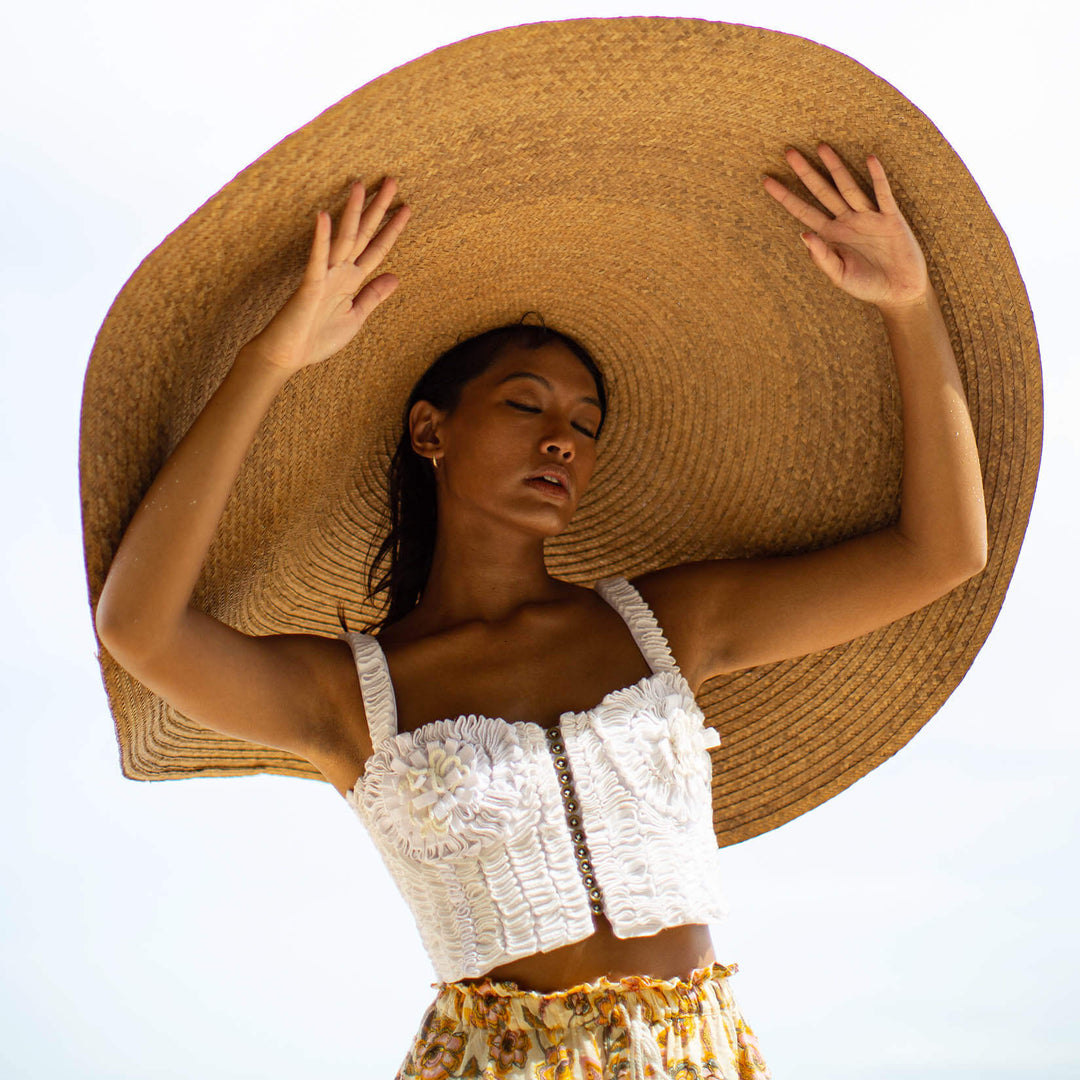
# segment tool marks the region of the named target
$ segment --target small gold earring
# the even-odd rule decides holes
[[[438,461],[437,459],[434,455],[432,458],[432,463],[435,470],[437,471],[438,467]]]

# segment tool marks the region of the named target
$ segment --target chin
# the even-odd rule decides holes
[[[522,523],[532,531],[544,538],[560,535],[567,531],[576,513],[575,507],[569,513],[562,511],[546,514],[535,513],[529,516],[529,520]]]

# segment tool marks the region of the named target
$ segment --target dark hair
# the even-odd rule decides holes
[[[426,584],[433,560],[437,528],[436,480],[428,461],[413,450],[408,418],[415,402],[423,400],[451,414],[458,405],[464,385],[485,372],[509,345],[533,350],[558,340],[580,359],[596,382],[602,415],[596,434],[601,434],[607,410],[607,395],[603,376],[591,354],[575,338],[544,325],[525,324],[526,313],[519,322],[502,325],[461,341],[437,357],[414,386],[403,409],[401,434],[390,464],[388,482],[390,528],[368,571],[369,599],[384,591],[389,593],[388,609],[382,619],[365,627],[366,633],[382,630],[415,607]],[[376,582],[378,566],[388,559],[390,565]],[[342,626],[348,632],[341,604],[337,613]]]

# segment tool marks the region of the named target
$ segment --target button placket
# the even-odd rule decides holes
[[[561,795],[574,847],[574,854],[582,880],[588,894],[591,911],[596,914],[603,914],[603,897],[593,873],[591,857],[587,845],[579,811],[579,806],[568,761],[562,741],[561,730],[557,726],[547,730],[546,735],[559,782]]]

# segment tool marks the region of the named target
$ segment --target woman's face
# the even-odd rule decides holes
[[[517,526],[538,536],[556,535],[567,527],[591,478],[596,460],[596,434],[601,418],[596,382],[584,364],[563,344],[556,341],[535,350],[509,346],[487,371],[464,386],[458,407],[448,417],[422,402],[413,408],[430,417],[437,438],[439,514],[455,513],[458,507]],[[545,471],[561,477],[561,488],[529,478]]]

